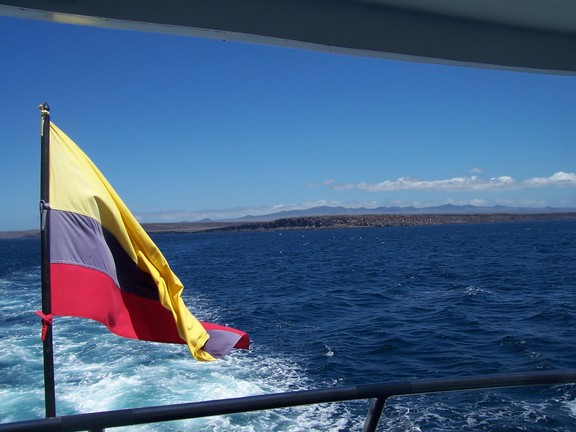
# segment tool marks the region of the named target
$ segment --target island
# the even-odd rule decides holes
[[[492,213],[470,214],[390,214],[338,215],[286,217],[264,221],[243,221],[239,220],[162,223],[143,223],[142,226],[146,232],[153,234],[166,233],[234,232],[249,231],[313,230],[328,229],[363,228],[437,225],[446,224],[472,224],[520,222],[576,220],[576,212],[547,212],[543,213]],[[26,231],[12,231],[0,232],[0,239],[11,239],[39,237],[39,230],[28,230]]]
[[[412,214],[408,215],[398,214],[335,215],[319,216],[307,216],[280,218],[268,221],[244,222],[239,221],[217,222],[191,222],[171,223],[143,224],[144,229],[148,232],[153,233],[170,232],[174,233],[183,232],[216,232],[251,231],[308,230],[358,228],[412,226],[418,226],[448,224],[465,224],[543,221],[576,220],[576,212],[558,213],[515,214],[507,213],[479,214]]]

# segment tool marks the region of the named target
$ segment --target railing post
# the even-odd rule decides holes
[[[363,432],[375,432],[382,414],[387,398],[378,397],[378,398],[372,399],[365,421],[363,429]]]

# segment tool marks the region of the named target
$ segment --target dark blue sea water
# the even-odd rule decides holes
[[[184,346],[149,343],[118,338],[89,320],[58,317],[54,325],[57,407],[58,415],[204,400],[374,382],[455,377],[494,373],[576,369],[576,221],[303,231],[156,235],[154,239],[186,287],[184,297],[189,307],[198,318],[240,328],[251,334],[252,350],[236,352],[217,363],[195,363]],[[388,400],[379,431],[576,431],[576,385],[556,386],[398,397]],[[0,245],[0,421],[5,422],[44,417],[40,323],[34,311],[41,307],[38,240],[1,240]],[[360,431],[368,407],[367,401],[183,421],[132,429],[137,430],[259,431]]]

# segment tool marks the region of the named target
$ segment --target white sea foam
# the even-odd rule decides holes
[[[237,352],[217,362],[206,364],[193,361],[185,346],[148,343],[119,338],[106,331],[100,324],[81,319],[57,317],[55,321],[54,334],[57,413],[61,415],[249,396],[307,388],[310,384],[298,366],[287,358],[277,358],[260,351],[258,345],[252,349],[257,355]],[[42,418],[44,414],[44,395],[42,385],[42,355],[40,337],[40,321],[28,305],[23,309],[22,299],[11,301],[12,296],[4,295],[5,325],[10,325],[10,333],[5,326],[1,333],[0,356],[3,365],[3,380],[7,380],[10,374],[26,381],[22,383],[0,381],[0,403],[3,413],[0,420],[4,422]],[[304,407],[267,412],[181,421],[164,424],[127,427],[118,430],[161,431],[192,429],[216,431],[253,431],[276,430],[297,431],[303,429],[334,431],[346,429],[342,424],[349,424],[350,413],[342,409],[342,414],[333,418],[334,406]],[[3,281],[1,290],[10,292],[21,287],[19,281]]]
[[[3,385],[0,389],[0,405],[3,409],[0,413],[0,422],[4,423],[36,418],[42,418],[44,415],[44,390],[40,379],[35,386],[29,385],[18,387],[12,386],[8,387]],[[26,412],[26,418],[22,418],[22,412]]]
[[[288,358],[279,358],[266,353],[257,345],[253,347],[252,353],[236,352],[214,363],[199,363],[192,359],[185,346],[149,343],[122,339],[110,334],[97,323],[71,318],[59,318],[58,329],[55,333],[57,368],[57,407],[59,415],[82,413],[233,398],[307,389],[311,384],[299,366]],[[324,431],[360,430],[361,426],[345,408],[328,404],[319,406],[307,406],[288,409],[173,422],[164,424],[118,428],[118,430],[163,431],[189,429],[217,431],[288,431],[313,430]]]
[[[564,404],[570,413],[572,417],[574,417],[576,421],[576,399],[572,400],[571,400],[564,402]]]
[[[465,294],[471,296],[475,296],[479,294],[488,294],[492,293],[488,290],[480,287],[474,286],[467,286],[465,290]]]
[[[330,347],[325,344],[324,344],[326,351],[325,356],[328,357],[333,357],[334,355],[334,353]]]

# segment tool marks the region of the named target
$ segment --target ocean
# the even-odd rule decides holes
[[[99,324],[84,319],[55,317],[54,336],[57,415],[62,415],[389,381],[462,377],[481,374],[576,369],[576,221],[559,221],[300,231],[239,232],[153,235],[154,239],[185,286],[183,298],[198,319],[234,326],[249,333],[253,344],[249,351],[237,351],[215,363],[194,362],[185,346],[134,341],[112,335]],[[576,431],[576,385],[560,385],[395,397],[388,400],[378,429],[382,431]],[[39,240],[35,239],[0,240],[0,423],[43,418],[44,402],[40,322],[34,311],[40,308]],[[147,431],[360,431],[368,408],[366,400],[112,429]]]

